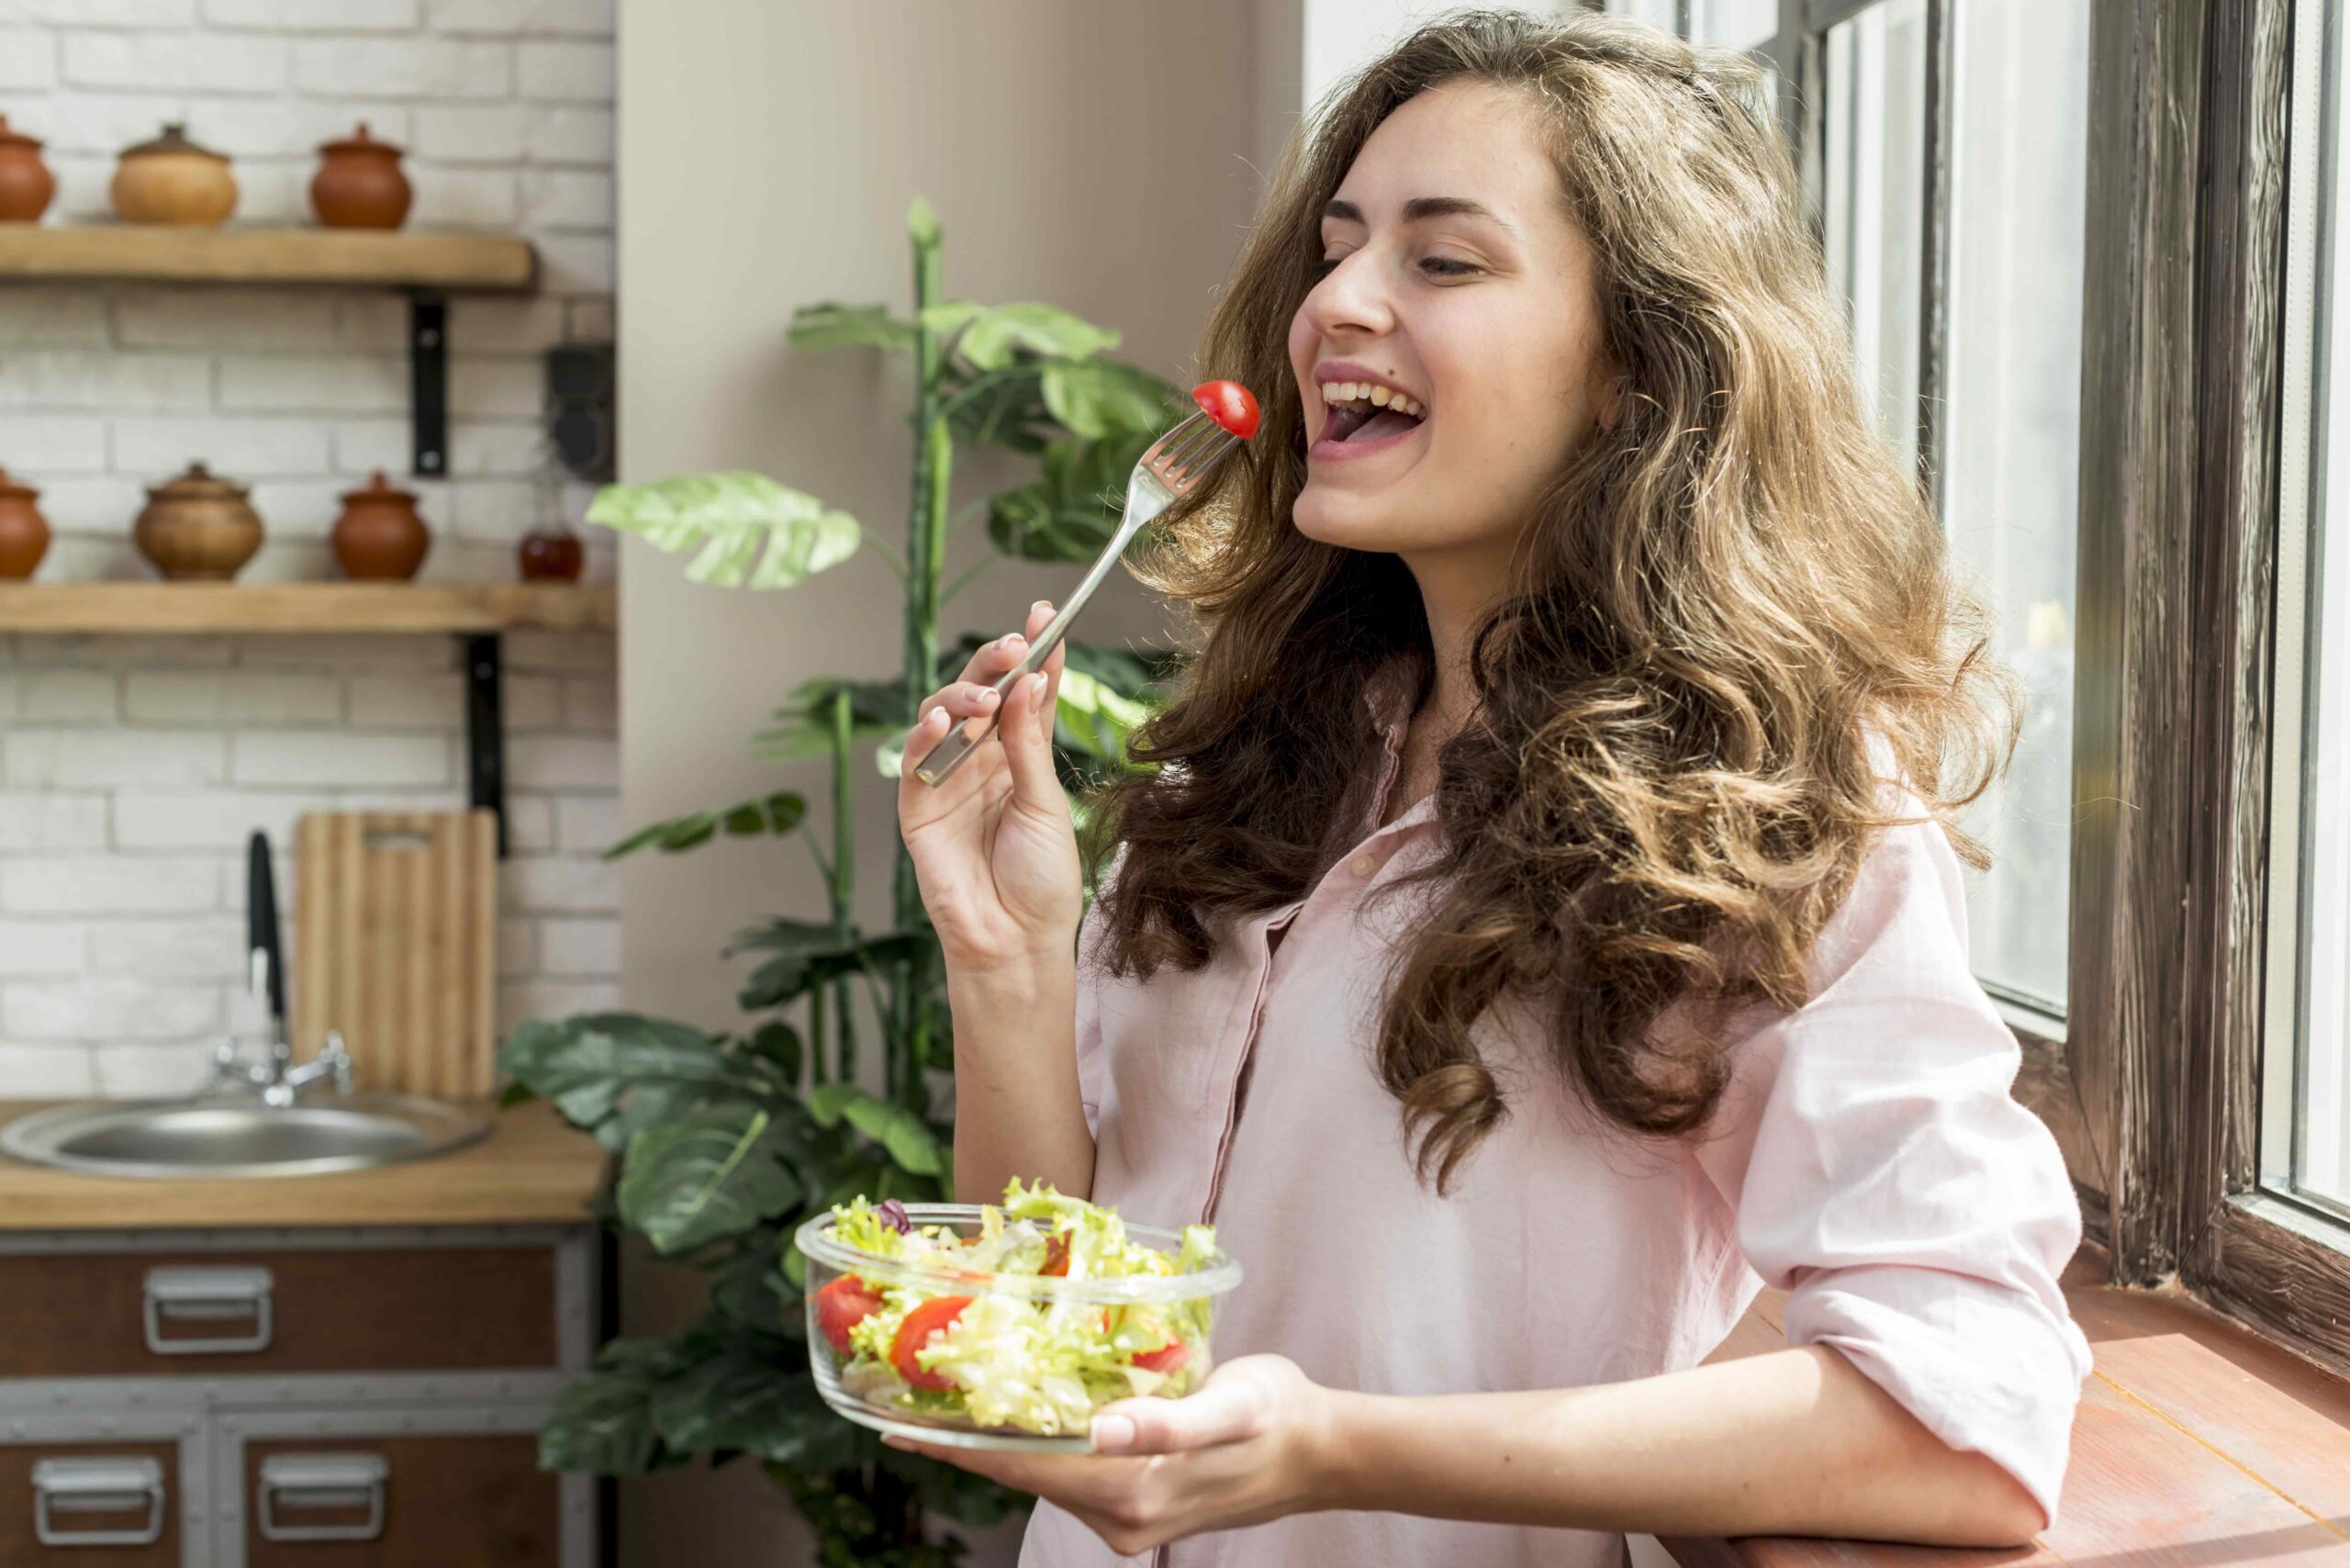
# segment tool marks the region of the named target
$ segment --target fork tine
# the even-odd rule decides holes
[[[1171,468],[1187,467],[1215,447],[1220,441],[1237,440],[1220,426],[1209,420],[1203,430],[1193,431],[1162,455],[1160,462],[1162,465]]]
[[[1243,443],[1241,437],[1222,431],[1223,441],[1202,457],[1189,463],[1184,471],[1168,476],[1169,487],[1180,495],[1186,494]]]
[[[1195,412],[1162,434],[1144,454],[1143,463],[1155,464],[1167,455],[1174,445],[1188,440],[1198,433],[1199,427],[1212,422],[1204,411]]]

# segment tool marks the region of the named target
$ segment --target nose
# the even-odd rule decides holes
[[[1394,328],[1394,310],[1375,256],[1366,249],[1347,256],[1315,286],[1301,308],[1308,324],[1326,341],[1353,336],[1383,336]]]

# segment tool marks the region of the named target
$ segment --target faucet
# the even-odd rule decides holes
[[[246,1062],[240,1039],[232,1031],[215,1045],[203,1093],[211,1094],[229,1085],[257,1090],[263,1103],[275,1109],[294,1106],[302,1090],[330,1077],[337,1093],[348,1097],[355,1089],[354,1063],[338,1030],[328,1032],[319,1056],[308,1062],[295,1065],[282,1018],[273,1013],[267,1033],[268,1047],[263,1061]],[[257,947],[251,954],[251,993],[259,999],[269,995],[269,951]]]

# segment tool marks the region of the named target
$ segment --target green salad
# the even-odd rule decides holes
[[[1135,1395],[1181,1396],[1206,1373],[1212,1304],[1206,1294],[1178,1301],[1105,1303],[990,1288],[996,1276],[1056,1277],[1076,1282],[1181,1275],[1205,1268],[1215,1257],[1213,1227],[1188,1226],[1176,1255],[1135,1243],[1115,1211],[1013,1179],[1001,1205],[981,1205],[979,1233],[966,1238],[946,1225],[912,1225],[900,1204],[857,1202],[834,1207],[829,1238],[896,1266],[872,1277],[850,1271],[827,1282],[810,1299],[811,1327],[833,1346],[842,1390],[869,1406],[1046,1435],[1083,1432],[1095,1409]]]

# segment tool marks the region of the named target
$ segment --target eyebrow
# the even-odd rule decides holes
[[[1438,217],[1466,217],[1486,219],[1515,237],[1516,231],[1508,222],[1485,206],[1469,198],[1439,196],[1415,197],[1405,202],[1402,209],[1402,219],[1406,225]],[[1324,207],[1323,218],[1365,223],[1361,210],[1352,203],[1341,200],[1332,200]]]

